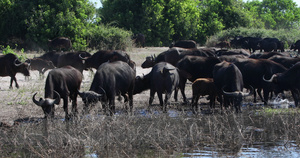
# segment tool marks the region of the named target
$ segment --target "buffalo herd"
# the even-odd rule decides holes
[[[62,52],[51,50],[41,56],[22,62],[13,54],[9,54],[0,56],[0,76],[11,76],[10,88],[12,88],[13,81],[15,81],[16,87],[19,88],[15,75],[19,72],[29,77],[29,70],[38,70],[41,76],[47,70],[52,69],[49,72],[45,82],[45,87],[44,98],[36,99],[36,92],[31,99],[35,104],[41,107],[46,117],[54,117],[55,104],[59,104],[61,99],[63,99],[63,106],[65,113],[65,118],[69,119],[78,113],[77,106],[77,96],[80,96],[84,104],[84,111],[88,112],[92,105],[101,102],[103,110],[111,115],[115,114],[115,100],[116,96],[123,97],[126,104],[129,104],[129,111],[132,112],[133,106],[133,96],[143,91],[150,90],[149,107],[153,102],[155,93],[157,93],[162,111],[166,113],[168,104],[173,91],[175,101],[178,101],[178,90],[180,90],[182,97],[182,103],[189,105],[189,100],[186,96],[185,92],[185,88],[188,81],[192,83],[192,97],[191,108],[194,113],[199,113],[198,104],[199,97],[208,95],[210,102],[210,108],[214,110],[216,99],[220,104],[220,109],[233,109],[237,112],[241,112],[242,101],[245,96],[253,95],[256,103],[258,94],[266,106],[271,95],[277,95],[286,91],[290,91],[297,107],[298,103],[300,86],[299,78],[300,70],[300,65],[298,56],[292,57],[290,53],[284,51],[283,42],[275,38],[271,38],[243,37],[239,36],[234,38],[227,46],[236,47],[228,49],[206,48],[197,48],[196,42],[189,40],[180,41],[171,45],[169,49],[158,54],[146,57],[146,59],[141,65],[142,68],[150,68],[152,69],[147,75],[136,76],[136,65],[127,52],[119,50],[100,50],[93,54],[83,51]],[[84,92],[80,90],[84,70],[91,70],[96,69],[94,77],[89,90]],[[300,49],[300,42],[298,41],[290,47],[295,51]],[[72,100],[72,113],[68,113],[68,100]],[[69,45],[65,46],[60,46],[60,48],[70,49],[70,43],[64,41]],[[54,39],[50,45],[54,45]]]

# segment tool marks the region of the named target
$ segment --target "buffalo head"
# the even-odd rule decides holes
[[[49,115],[52,117],[54,117],[54,104],[59,104],[60,100],[60,96],[55,90],[54,93],[55,93],[57,97],[54,99],[48,98],[42,99],[44,98],[40,98],[38,102],[35,98],[35,97],[37,93],[37,92],[33,95],[32,99],[35,104],[41,107],[42,107],[44,113],[46,118],[47,118],[48,114]]]
[[[156,57],[151,55],[151,56],[146,57],[146,59],[141,65],[142,68],[149,68],[154,66],[155,64],[155,59]]]
[[[101,88],[102,93],[101,91],[101,93],[97,93],[93,91],[80,92],[78,91],[79,96],[81,97],[83,102],[84,102],[85,106],[84,107],[84,111],[87,112],[88,108],[89,110],[90,104],[95,104],[100,101],[101,101],[101,99],[105,96],[106,96],[105,92],[103,88]]]
[[[30,76],[29,69],[30,64],[30,60],[29,59],[24,62],[22,62],[17,59],[16,60],[15,58],[14,63],[15,68],[16,66],[17,72],[21,72],[22,73],[26,76]]]

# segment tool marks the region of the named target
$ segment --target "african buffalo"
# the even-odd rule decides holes
[[[229,55],[243,55],[247,57],[251,56],[250,55],[250,52],[248,50],[242,49],[233,49],[229,50],[219,50],[214,53],[218,56]]]
[[[193,48],[197,48],[196,42],[192,40],[180,40],[180,41],[173,43],[168,47],[170,48],[175,47],[186,48],[188,49]]]
[[[111,115],[115,113],[115,96],[121,94],[125,99],[125,101],[129,101],[130,111],[132,111],[133,105],[133,93],[135,78],[135,71],[126,63],[122,61],[115,61],[113,62],[106,62],[100,65],[95,75],[90,88],[88,92],[80,92],[79,94],[82,99],[86,104],[86,106],[89,106],[89,100],[95,100],[95,98],[99,98],[102,94],[103,96],[101,99],[104,110],[106,111],[107,106],[106,105],[109,101],[110,113]]]
[[[15,81],[15,85],[18,89],[19,87],[16,77],[15,78],[16,73],[20,72],[21,73],[25,75],[23,76],[28,76],[30,75],[29,71],[29,67],[30,63],[29,62],[25,62],[23,63],[19,61],[17,57],[13,54],[9,53],[10,54],[2,55],[0,57],[0,76],[10,76],[11,78],[10,83],[10,87],[8,88],[12,88],[12,84],[14,80]]]
[[[60,98],[62,98],[64,103],[63,106],[65,113],[65,117],[67,120],[71,118],[68,112],[68,98],[69,96],[72,101],[72,111],[74,115],[76,115],[78,111],[77,110],[77,100],[78,90],[80,89],[80,85],[82,81],[82,74],[76,69],[70,66],[64,66],[66,67],[57,68],[50,71],[47,77],[45,85],[45,92],[44,99],[40,98],[39,101],[35,99],[37,92],[33,95],[32,99],[34,103],[42,108],[46,118],[49,116],[53,118],[55,109],[54,104],[59,104],[60,100]]]
[[[263,52],[261,53],[255,53],[249,56],[249,58],[258,59],[266,59],[271,58],[271,57],[276,55],[277,56],[291,56],[287,53],[283,52]]]
[[[260,51],[264,50],[266,52],[277,51],[278,48],[281,52],[284,52],[284,45],[282,41],[278,41],[280,40],[276,38],[265,38],[261,40],[258,44],[258,45],[260,49]]]
[[[224,61],[221,63],[216,64],[213,70],[213,79],[216,86],[219,90],[223,92],[224,104],[225,107],[228,107],[231,102],[235,108],[236,112],[240,112],[241,110],[242,98],[251,94],[253,92],[252,91],[248,93],[243,93],[244,84],[243,81],[243,77],[241,72],[235,64]]]
[[[153,56],[146,57],[146,60],[141,64],[142,68],[147,68],[152,67],[156,64],[163,61],[171,64],[174,66],[176,66],[177,62],[185,56],[187,55],[196,56],[202,56],[204,57],[215,56],[215,50],[210,48],[191,49],[187,49],[183,48],[173,47],[159,54],[157,57]]]
[[[231,41],[235,43],[235,45],[241,46],[240,47],[245,49],[249,49],[250,52],[254,52],[259,49],[258,44],[258,42],[262,40],[262,38],[256,37],[240,37],[242,38],[235,40],[237,41]]]
[[[298,55],[300,52],[300,40],[298,40],[293,44],[291,45],[290,49],[295,51],[298,50]]]
[[[161,63],[157,63],[152,69],[151,72],[144,76],[140,77],[140,76],[136,77],[135,81],[134,94],[136,94],[148,89],[150,89],[150,93],[149,106],[152,105],[152,104],[156,91],[160,102],[160,104],[164,112],[166,112],[168,101],[173,91],[176,90],[179,85],[179,81],[180,79],[179,74],[176,67],[166,62],[159,62]],[[162,94],[165,93],[165,99],[163,102],[163,98]]]
[[[65,53],[53,51],[49,51],[51,52],[48,52],[38,57],[35,58],[39,58],[42,59],[46,61],[50,61],[55,65],[53,66],[57,67],[58,61],[59,56],[63,54],[65,54]]]
[[[250,88],[251,85],[254,89],[263,89],[264,95],[263,100],[266,106],[269,97],[269,93],[273,91],[273,84],[269,83],[267,83],[263,80],[263,76],[265,76],[268,78],[272,76],[273,74],[283,72],[287,70],[284,66],[273,61],[266,59],[252,59],[248,58],[250,59],[240,59],[233,63],[238,67],[242,74],[244,83],[246,88]],[[256,102],[256,93],[254,93],[254,102]],[[260,97],[262,98],[262,97],[259,92]]]
[[[177,66],[178,70],[179,68],[180,78],[180,88],[181,92],[184,92],[185,86],[187,79],[191,81],[192,82],[196,80],[198,78],[212,78],[213,76],[212,72],[215,65],[216,64],[222,62],[216,57],[209,57],[191,56],[188,55],[178,61]],[[184,93],[183,96],[184,102],[188,102],[187,101]]]
[[[72,47],[72,43],[70,39],[66,37],[57,37],[52,40],[48,40],[48,44],[49,50],[70,50]]]
[[[101,50],[95,53],[90,57],[86,59],[85,66],[87,68],[93,68],[98,69],[99,66],[104,63],[108,61],[112,62],[115,61],[121,61],[125,62],[133,68],[135,66],[131,60],[129,55],[125,51],[117,50]]]
[[[300,75],[300,63],[298,63],[296,64],[288,70],[284,72],[280,73],[277,73],[272,76],[271,79],[267,80],[264,77],[264,81],[274,83],[275,85],[275,93],[279,93],[285,90],[290,90],[292,93],[293,98],[295,102],[295,106],[297,107],[299,102],[300,88],[300,79],[299,81]]]
[[[215,85],[215,84],[212,78],[199,78],[195,80],[192,85],[192,91],[193,95],[192,100],[192,108],[194,113],[196,113],[198,110],[198,101],[201,95],[202,96],[209,95],[210,104],[210,108],[215,108],[215,100],[218,95],[220,98],[220,92]]]
[[[44,60],[39,58],[32,58],[34,59],[30,59],[30,63],[31,63],[29,68],[31,69],[29,70],[35,70],[39,71],[39,75],[41,76],[45,75],[44,74],[47,70],[55,68],[55,67],[51,61]]]
[[[83,73],[83,70],[87,70],[87,67],[85,65],[85,60],[87,60],[90,56],[91,58],[91,54],[87,52],[83,51],[78,51],[80,52],[70,52],[62,54],[58,57],[57,63],[57,67],[61,67],[69,65],[77,69],[82,73]]]
[[[269,58],[268,59],[280,64],[289,69],[290,68],[296,64],[298,62],[300,62],[300,58],[298,57],[296,57],[292,58],[294,57],[280,56],[277,55],[273,56]]]
[[[135,46],[142,47],[144,48],[145,46],[145,35],[141,33],[137,33],[139,34],[135,34],[133,37],[134,43],[137,45]]]

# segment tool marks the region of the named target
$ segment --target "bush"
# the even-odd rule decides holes
[[[246,37],[247,36],[256,37],[267,38],[265,37],[277,38],[285,43],[285,48],[288,48],[291,44],[300,39],[300,34],[299,30],[295,29],[282,29],[278,30],[262,29],[261,29],[241,28],[243,27],[240,28],[235,28],[221,31],[212,36],[210,36],[207,40],[205,45],[209,47],[215,46],[215,44],[219,42],[224,40],[229,41],[233,39],[234,37],[238,36],[242,36]]]
[[[88,48],[95,49],[110,50],[117,49],[124,50],[128,48],[132,48],[133,42],[131,38],[132,37],[132,33],[131,31],[127,31],[116,27],[103,25],[99,25],[89,29],[89,30],[86,35],[87,43]]]
[[[15,49],[12,49],[8,44],[6,47],[2,46],[0,46],[1,49],[3,54],[5,55],[10,53],[16,55],[17,58],[21,61],[25,61],[27,58],[25,53],[24,55],[24,49],[22,48],[20,52],[21,52],[20,55],[15,52],[17,51],[15,47]],[[16,46],[17,48],[17,43]]]

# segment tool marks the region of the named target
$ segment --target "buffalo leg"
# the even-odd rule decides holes
[[[133,93],[129,92],[128,96],[129,100],[130,112],[132,112],[133,108]]]
[[[265,89],[263,89],[264,98],[263,102],[264,100],[264,105],[267,105],[269,99],[269,95],[270,91]]]
[[[166,92],[164,103],[164,107],[162,108],[164,108],[163,110],[166,114],[167,110],[167,105],[169,101],[169,99],[171,96],[172,92],[168,92],[167,94]]]
[[[174,95],[174,99],[177,103],[178,99],[178,89],[180,88],[176,87],[175,90]]]
[[[111,115],[115,114],[115,97],[113,96],[110,100],[109,98],[109,102],[110,114]]]
[[[210,108],[215,108],[215,98],[217,98],[213,95],[211,95],[209,96],[210,100]]]
[[[76,97],[72,99],[72,113],[76,116],[78,112],[77,107],[77,97]]]
[[[165,109],[163,109],[164,105],[163,99],[162,92],[157,92],[158,97],[159,99],[160,105],[163,110]]]
[[[295,104],[296,108],[298,106],[299,92],[298,90],[293,90],[291,91]]]
[[[154,90],[150,90],[150,93],[149,106],[153,105],[152,104],[154,99],[155,91]]]
[[[8,88],[12,89],[13,87],[12,86],[14,80],[15,82],[16,89],[17,88],[19,88],[19,86],[15,77],[16,76],[11,76],[10,87]]]
[[[184,103],[188,103],[185,93],[185,85],[187,81],[188,80],[182,77],[180,77],[180,82],[179,83],[180,89],[183,99]]]
[[[64,97],[66,98],[63,98],[63,105],[64,103],[63,107],[65,112],[65,119],[67,120],[71,119],[70,118],[68,110],[68,97]]]
[[[200,95],[193,95],[192,102],[192,110],[194,114],[197,112],[198,112],[198,101],[200,97]]]

